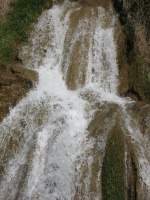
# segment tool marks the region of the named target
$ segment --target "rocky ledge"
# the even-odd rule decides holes
[[[122,32],[119,36],[125,41],[120,42],[119,64],[120,66],[121,88],[120,94],[135,96],[138,100],[142,100],[146,102],[150,103],[150,86],[149,88],[150,82],[150,36],[149,32],[150,28],[150,0],[113,0],[114,6],[118,14],[120,19]],[[118,28],[117,30],[119,33],[120,31]]]
[[[36,72],[33,71],[22,67],[17,64],[15,64],[11,66],[0,66],[0,122],[6,116],[9,111],[11,107],[15,106],[18,101],[33,87],[37,79],[37,75]]]

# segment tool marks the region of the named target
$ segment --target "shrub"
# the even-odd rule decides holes
[[[52,0],[16,0],[11,4],[11,8],[10,11],[6,17],[6,20],[0,24],[0,64],[6,64],[12,61],[17,55],[17,48],[20,43],[23,42],[27,41],[28,35],[29,29],[30,31],[30,26],[37,18],[41,13],[44,8],[51,5],[52,4]]]

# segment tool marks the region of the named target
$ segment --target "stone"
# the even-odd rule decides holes
[[[30,89],[34,86],[37,80],[37,76],[36,72],[33,71],[22,67],[17,65],[7,66],[1,65],[0,68],[0,111],[0,121],[2,121],[4,117],[8,114],[10,108],[16,105],[16,104],[29,90]]]

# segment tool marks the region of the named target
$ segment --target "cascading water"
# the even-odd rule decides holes
[[[3,162],[3,171],[0,180],[0,200],[58,200],[85,199],[92,200],[101,199],[100,179],[100,168],[96,176],[96,186],[90,184],[93,174],[91,166],[93,162],[93,158],[95,139],[89,136],[88,127],[96,111],[98,103],[105,104],[105,102],[115,103],[120,105],[124,105],[125,100],[121,99],[117,94],[118,79],[117,56],[114,38],[114,26],[116,21],[111,8],[106,9],[99,6],[84,6],[82,4],[65,2],[61,5],[55,5],[49,10],[44,12],[40,18],[31,37],[29,45],[23,48],[21,56],[25,65],[34,68],[39,73],[39,80],[36,88],[29,93],[10,113],[3,121],[0,126],[0,137],[2,153],[0,158]],[[103,134],[100,140],[99,147],[104,153],[106,139]],[[102,158],[96,162],[102,164]],[[13,146],[9,145],[12,140]]]

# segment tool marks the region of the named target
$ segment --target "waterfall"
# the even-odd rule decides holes
[[[90,187],[88,182],[91,177],[91,170],[90,166],[93,161],[92,155],[95,142],[94,138],[90,137],[88,128],[96,111],[98,103],[104,104],[105,102],[114,103],[118,105],[124,105],[126,100],[120,98],[117,91],[118,80],[117,52],[114,37],[114,28],[116,19],[111,8],[106,8],[99,6],[86,6],[75,2],[73,3],[66,1],[60,5],[54,5],[51,9],[44,11],[35,27],[28,44],[24,46],[20,54],[25,66],[29,67],[37,71],[39,75],[39,80],[35,88],[21,101],[18,104],[3,121],[0,125],[0,140],[2,152],[1,158],[3,161],[4,169],[0,179],[0,200],[59,200],[84,199],[91,200],[101,199],[101,195],[99,183],[98,184],[99,189],[95,191],[90,192]],[[88,163],[84,165],[88,172],[85,181],[84,192],[89,194],[76,195],[77,191],[80,187],[80,181],[83,177],[82,169],[83,163]],[[100,147],[104,152],[105,146],[106,138],[102,135]],[[10,144],[11,140],[13,144],[13,148]]]

